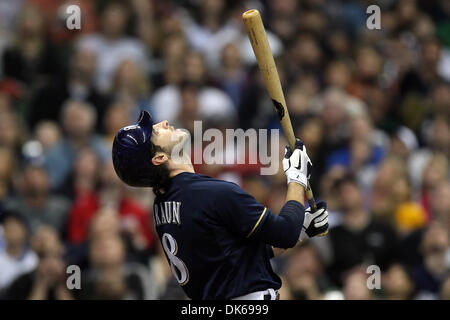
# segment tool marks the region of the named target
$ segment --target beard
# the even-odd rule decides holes
[[[174,133],[172,139],[174,143],[167,152],[170,156],[171,160],[177,163],[181,163],[190,164],[191,162],[190,156],[191,154],[190,135],[188,131],[184,129],[177,129]]]

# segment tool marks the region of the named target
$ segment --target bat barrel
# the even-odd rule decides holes
[[[254,9],[246,11],[242,14],[242,18],[260,69],[262,76],[279,118],[282,127],[289,144],[292,150],[295,148],[296,142],[295,137],[289,115],[277,70],[260,14],[258,10]],[[312,209],[315,210],[316,206],[312,191],[308,182],[308,186],[306,189],[306,193],[309,204]]]

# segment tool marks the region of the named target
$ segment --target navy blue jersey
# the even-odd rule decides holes
[[[154,205],[154,223],[173,274],[190,299],[229,299],[269,288],[279,289],[282,281],[273,271],[270,264],[273,253],[271,246],[258,240],[258,232],[270,214],[269,210],[260,204],[251,196],[234,183],[218,180],[204,175],[192,173],[181,173],[174,177],[170,188],[164,195],[156,197]]]

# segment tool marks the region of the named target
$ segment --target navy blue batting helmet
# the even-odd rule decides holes
[[[114,139],[112,150],[112,157],[114,168],[117,174],[122,181],[131,186],[138,187],[148,187],[150,182],[149,176],[153,166],[150,155],[151,151],[151,145],[150,140],[154,123],[150,115],[147,111],[142,111],[139,118],[138,122],[134,125],[127,126],[119,130]]]

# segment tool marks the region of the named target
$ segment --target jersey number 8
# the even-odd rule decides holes
[[[181,286],[185,285],[189,280],[189,273],[187,268],[183,261],[176,256],[178,250],[178,246],[176,241],[169,233],[164,233],[162,237],[162,244],[170,263],[171,270],[176,279]]]

